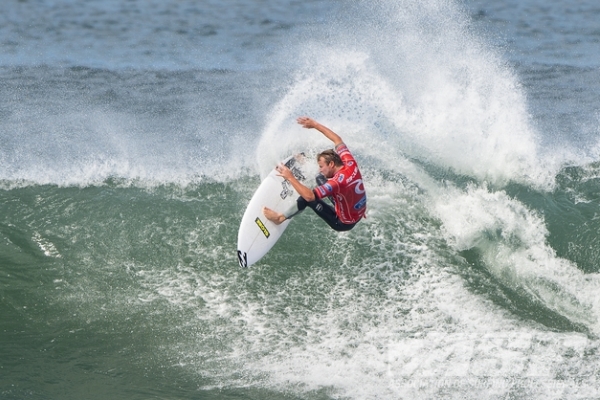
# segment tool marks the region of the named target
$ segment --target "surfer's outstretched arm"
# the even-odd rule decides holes
[[[298,117],[297,122],[305,128],[310,129],[316,129],[322,133],[326,137],[333,142],[335,147],[343,143],[342,138],[337,134],[327,127],[308,117]]]

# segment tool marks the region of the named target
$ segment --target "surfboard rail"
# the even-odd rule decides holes
[[[278,225],[267,219],[262,212],[264,206],[268,207],[283,214],[295,205],[298,194],[289,181],[278,175],[274,168],[261,183],[250,200],[241,221],[238,233],[237,256],[240,267],[246,268],[254,264],[267,254],[279,239],[289,224],[289,219]],[[306,184],[308,172],[308,160],[303,152],[289,156],[281,162],[287,166],[298,180]]]

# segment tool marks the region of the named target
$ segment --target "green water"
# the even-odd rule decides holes
[[[385,310],[387,292],[399,289],[385,286],[392,280],[401,287],[419,250],[393,248],[412,227],[380,226],[377,220],[343,236],[320,227],[318,217],[305,213],[292,225],[277,246],[264,260],[250,269],[240,269],[235,258],[237,229],[243,208],[258,180],[251,178],[228,183],[204,182],[185,187],[169,186],[142,188],[108,180],[104,185],[79,188],[34,185],[0,191],[2,210],[1,287],[2,327],[0,340],[2,355],[0,385],[4,398],[105,398],[111,396],[134,398],[161,398],[162,393],[221,398],[235,397],[239,386],[247,397],[294,398],[296,391],[261,389],[268,373],[247,367],[266,358],[282,359],[299,347],[320,343],[324,335],[358,333],[367,325],[403,317],[404,310]],[[328,396],[321,389],[307,390],[316,398]],[[373,269],[364,260],[372,260],[380,265]],[[332,352],[344,355],[345,344]]]
[[[508,245],[516,255],[527,237],[507,222],[501,228],[509,234],[483,232],[471,251],[460,251],[444,238],[443,227],[427,205],[428,193],[396,174],[367,175],[371,182],[369,216],[351,232],[340,234],[325,228],[325,224],[308,211],[296,217],[281,240],[265,258],[247,270],[239,268],[236,257],[237,228],[245,205],[259,181],[255,176],[224,182],[202,180],[190,185],[146,185],[112,179],[98,186],[70,187],[27,185],[1,190],[0,307],[0,386],[3,399],[200,398],[323,399],[350,396],[358,376],[363,376],[370,392],[378,385],[387,393],[419,393],[424,377],[412,378],[403,371],[417,360],[403,344],[408,340],[449,347],[454,357],[463,357],[462,343],[469,336],[476,343],[486,343],[489,332],[499,335],[525,336],[532,346],[500,359],[504,366],[522,362],[523,357],[537,360],[557,352],[576,351],[561,338],[594,333],[594,311],[559,281],[512,274],[489,258]],[[451,360],[441,364],[445,376],[456,377],[460,368]],[[476,371],[493,353],[486,352],[470,360],[471,371]],[[487,314],[503,321],[504,329],[491,322],[477,330]],[[594,360],[589,357],[585,363],[571,366],[577,372]],[[594,352],[597,344],[585,341],[586,352]],[[399,359],[391,356],[400,349],[409,352]],[[554,330],[556,337],[534,339]],[[491,377],[475,374],[480,384]],[[438,350],[430,349],[423,354],[435,355]],[[419,362],[429,370],[427,358]],[[401,188],[402,196],[390,196]],[[532,343],[545,343],[541,350]],[[510,198],[498,197],[510,205]]]

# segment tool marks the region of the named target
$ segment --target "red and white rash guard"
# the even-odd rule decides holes
[[[332,196],[335,201],[335,210],[338,217],[343,224],[355,224],[363,217],[366,211],[366,195],[362,177],[355,159],[345,144],[343,143],[336,147],[335,151],[339,154],[344,166],[330,179],[324,184],[317,187],[313,190],[317,198],[321,199]]]

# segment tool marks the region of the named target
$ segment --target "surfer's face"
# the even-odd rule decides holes
[[[335,173],[335,165],[333,161],[326,163],[325,159],[322,156],[318,161],[319,168],[319,172],[324,175],[328,179],[333,177]]]

